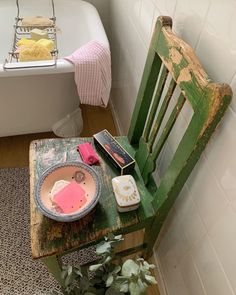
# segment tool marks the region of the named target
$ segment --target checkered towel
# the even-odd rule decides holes
[[[64,58],[67,60],[75,64],[75,82],[77,86],[78,95],[79,95],[81,103],[96,106],[101,106],[106,107],[108,103],[110,95],[111,85],[111,56],[109,48],[103,44],[97,41],[91,41],[83,46],[77,50],[71,55]]]

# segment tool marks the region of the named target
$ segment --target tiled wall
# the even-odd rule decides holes
[[[176,203],[167,221],[164,234],[155,250],[158,266],[164,282],[162,292],[171,295],[193,295],[197,294],[214,295],[227,295],[236,294],[236,158],[235,154],[236,146],[235,128],[236,124],[236,97],[234,97],[232,104],[224,119],[207,148]],[[109,0],[110,10],[107,17],[113,59],[113,81],[112,100],[120,128],[123,133],[127,132],[145,60],[153,26],[158,15],[169,15],[173,17],[174,25],[174,31],[192,45],[202,63],[211,77],[217,81],[230,83],[236,94],[236,0],[135,0]],[[165,168],[176,142],[177,134],[173,134],[166,149],[161,161],[161,169]],[[189,115],[187,108],[180,118],[177,130],[181,132]]]

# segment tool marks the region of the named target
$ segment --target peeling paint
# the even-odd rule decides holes
[[[192,77],[191,76],[190,69],[191,68],[187,67],[185,68],[184,68],[181,70],[177,80],[177,84],[180,84],[182,82],[187,82],[191,81]]]
[[[182,59],[182,56],[180,52],[174,47],[173,46],[170,50],[170,58],[172,59],[173,63],[178,64],[180,64]]]
[[[200,138],[204,133],[205,131],[215,118],[216,115],[222,107],[223,103],[222,104],[222,99],[225,97],[232,97],[232,91],[229,85],[225,84],[217,84],[213,83],[209,85],[209,91],[211,94],[212,100],[209,111],[208,116],[208,118],[203,127],[199,136]]]

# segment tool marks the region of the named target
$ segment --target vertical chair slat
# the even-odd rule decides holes
[[[163,120],[167,109],[170,101],[171,99],[176,86],[176,82],[172,79],[170,83],[169,87],[162,104],[159,112],[155,123],[153,127],[150,135],[148,139],[148,142],[149,140],[151,146],[152,146],[156,138],[158,132],[160,128],[161,124]]]
[[[131,143],[136,144],[138,143],[143,131],[146,121],[147,116],[149,111],[149,106],[150,106],[158,76],[159,71],[162,63],[159,57],[153,51],[153,57],[151,53],[147,60],[148,66],[144,72],[137,99],[135,106],[134,112],[132,118],[128,136]]]
[[[160,70],[162,63],[160,57],[156,53],[156,47],[158,42],[159,36],[162,32],[162,27],[160,26],[156,28],[155,33],[152,38],[147,58],[143,74],[139,90],[135,106],[131,121],[130,128],[129,127],[128,137],[131,144],[136,145],[138,144],[143,132],[146,121],[147,116],[149,112],[149,109],[153,95]]]
[[[156,160],[158,157],[164,144],[170,133],[177,119],[179,114],[181,111],[185,101],[185,98],[183,94],[181,93],[175,106],[164,128],[159,140],[158,141],[154,149],[153,150],[153,158]]]
[[[172,111],[170,116],[166,124],[158,141],[153,151],[149,156],[142,171],[142,176],[144,180],[145,183],[147,183],[152,172],[155,170],[156,166],[156,161],[173,127],[184,104],[185,100],[185,96],[181,93],[175,106]]]
[[[147,119],[147,122],[144,130],[143,137],[146,142],[147,140],[151,130],[152,126],[156,113],[161,97],[166,81],[168,75],[168,71],[166,67],[164,66],[163,66],[158,83],[156,91],[154,97],[149,115]]]

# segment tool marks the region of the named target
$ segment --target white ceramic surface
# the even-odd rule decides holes
[[[65,163],[56,164],[47,169],[38,180],[35,191],[35,202],[38,208],[42,213],[44,215],[54,220],[68,222],[77,220],[88,214],[96,205],[99,199],[101,191],[101,184],[100,179],[95,170],[88,165],[80,162],[67,162]],[[75,201],[70,209],[67,214],[60,208],[56,204],[55,198],[60,191],[55,193],[55,187],[57,192],[59,182],[62,183],[62,179],[64,183],[67,182],[71,185],[71,184],[79,186],[79,192],[76,191],[77,200],[83,202],[78,205]],[[71,194],[73,194],[72,199],[76,195],[70,190],[65,193],[64,194],[62,203],[66,204],[70,204]],[[85,195],[78,196],[82,190]],[[67,185],[63,188],[66,189]]]

